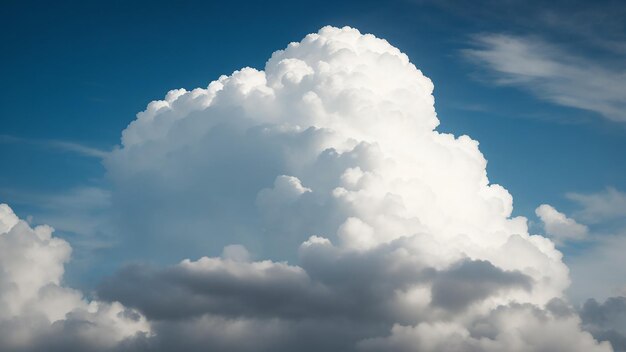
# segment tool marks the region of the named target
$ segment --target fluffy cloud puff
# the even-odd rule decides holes
[[[274,259],[255,262],[242,246],[228,247],[221,257],[205,257],[163,269],[140,265],[128,267],[101,284],[100,298],[120,301],[143,312],[152,322],[156,334],[145,343],[155,349],[181,345],[190,350],[211,346],[215,350],[419,350],[610,351],[609,343],[598,343],[581,328],[576,314],[555,314],[549,308],[569,284],[568,271],[553,243],[544,237],[529,234],[525,217],[512,217],[512,196],[501,186],[488,182],[485,160],[474,139],[437,132],[438,119],[434,110],[433,85],[403,54],[386,41],[350,28],[327,27],[273,54],[262,71],[246,67],[196,90],[171,90],[163,100],[151,102],[122,133],[122,145],[104,161],[113,186],[112,201],[119,214],[122,230],[133,234],[140,255],[150,258],[209,252],[233,243],[243,244],[256,256]]]
[[[147,322],[138,312],[124,307],[120,304],[85,300],[79,291],[62,286],[62,279],[65,264],[69,259],[71,248],[64,240],[52,236],[52,228],[44,225],[32,228],[25,222],[19,219],[6,204],[0,204],[0,349],[4,351],[79,351],[83,350],[102,351],[121,347],[138,337],[147,335],[150,331]]]
[[[578,223],[573,219],[569,218],[564,214],[560,212],[550,205],[546,204],[541,204],[535,211],[536,215],[541,219],[545,231],[556,243],[561,244],[567,241],[583,240],[588,234],[588,230],[587,226]]]

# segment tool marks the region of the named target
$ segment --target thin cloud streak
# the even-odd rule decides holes
[[[472,43],[474,47],[461,50],[462,56],[486,69],[493,82],[498,85],[519,87],[529,91],[539,98],[558,105],[595,112],[609,120],[622,123],[626,121],[626,71],[609,67],[598,61],[575,55],[552,43],[546,42],[540,38],[488,33],[474,36]]]
[[[588,194],[572,192],[566,194],[566,198],[576,203],[582,207],[575,215],[591,223],[605,222],[609,220],[626,218],[626,193],[612,187],[607,187],[604,191]]]
[[[0,144],[27,144],[45,148],[49,148],[67,152],[75,153],[84,156],[102,159],[110,153],[107,151],[87,146],[79,143],[68,141],[44,139],[40,140],[18,137],[10,135],[0,135]]]

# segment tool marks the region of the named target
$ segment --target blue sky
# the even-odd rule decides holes
[[[0,4],[0,78],[0,350],[185,351],[332,351],[513,351],[556,350],[576,352],[626,351],[626,259],[626,5],[621,1],[464,1],[442,0],[354,1],[61,1],[53,3],[8,0]]]
[[[49,208],[67,218],[69,212],[52,205],[42,206],[42,199],[52,202],[61,195],[87,188],[105,189],[109,187],[98,151],[109,151],[120,142],[120,133],[147,104],[172,88],[200,88],[220,76],[245,66],[262,69],[272,51],[328,24],[338,26],[348,25],[383,38],[402,50],[435,84],[436,109],[442,123],[439,129],[456,135],[467,134],[478,141],[487,161],[490,181],[504,185],[514,197],[514,214],[527,216],[535,223],[534,208],[546,202],[568,214],[578,209],[566,193],[598,193],[609,187],[626,190],[626,121],[626,115],[606,117],[600,109],[583,109],[551,100],[548,94],[564,94],[580,100],[580,90],[560,92],[561,87],[538,80],[512,79],[489,62],[470,56],[469,51],[494,49],[483,44],[488,35],[501,35],[546,45],[536,55],[553,50],[560,54],[548,57],[573,69],[587,65],[589,71],[600,69],[617,73],[624,72],[623,24],[619,20],[624,11],[618,2],[558,2],[541,7],[526,3],[481,2],[479,6],[451,2],[407,1],[377,2],[373,1],[300,3],[296,2],[120,2],[63,2],[44,10],[38,2],[14,1],[3,4],[1,32],[5,55],[0,58],[2,121],[0,157],[7,166],[0,175],[0,196],[23,217],[33,214],[35,223],[51,218]],[[80,242],[80,234],[60,231],[59,235]]]

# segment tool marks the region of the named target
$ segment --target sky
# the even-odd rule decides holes
[[[200,349],[208,344],[215,350],[253,351],[257,340],[263,349],[291,350],[304,340],[316,350],[497,350],[513,344],[522,352],[532,346],[565,351],[626,351],[626,278],[621,271],[626,243],[626,6],[618,1],[524,1],[408,1],[264,2],[61,1],[53,6],[27,1],[4,1],[0,7],[1,64],[0,197],[1,268],[11,274],[0,280],[0,332],[28,336],[6,342],[5,350],[38,350],[47,339],[55,342],[46,349],[138,350]],[[516,326],[516,317],[548,323],[543,329],[571,334],[571,347],[530,329],[527,340],[511,334],[533,326]]]

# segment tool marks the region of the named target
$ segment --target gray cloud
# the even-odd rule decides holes
[[[146,334],[141,332],[126,337],[120,340],[110,338],[118,333],[115,328],[97,323],[88,317],[89,313],[83,310],[78,310],[71,313],[64,319],[51,322],[43,316],[25,316],[0,322],[0,346],[4,351],[21,352],[33,352],[37,351],[56,352],[80,352],[84,351],[105,352],[125,352],[145,350],[147,338]],[[127,311],[121,311],[127,316],[138,313]],[[22,333],[22,341],[18,338]]]
[[[203,258],[196,262],[184,262],[174,267],[164,269],[135,265],[125,268],[104,282],[98,291],[100,299],[120,301],[127,306],[136,308],[148,317],[156,330],[156,336],[145,340],[155,351],[178,344],[190,350],[201,349],[204,343],[212,343],[217,350],[253,350],[260,345],[246,345],[251,338],[266,348],[279,351],[297,349],[313,351],[323,349],[351,351],[356,350],[359,341],[376,336],[384,336],[395,323],[402,321],[407,324],[414,324],[432,319],[437,313],[428,307],[421,311],[415,310],[407,317],[406,307],[395,307],[392,303],[399,290],[407,290],[416,285],[432,286],[434,309],[442,308],[455,312],[502,290],[520,288],[528,291],[532,286],[531,279],[518,272],[505,272],[485,261],[463,260],[444,270],[429,268],[421,269],[401,260],[392,254],[403,246],[402,240],[393,245],[366,253],[338,253],[335,249],[325,246],[303,250],[303,264],[311,274],[302,268],[274,262],[245,262],[219,258]],[[205,334],[196,335],[197,329],[207,329]],[[263,331],[262,336],[257,336],[258,331]]]
[[[584,329],[592,333],[595,338],[602,341],[610,341],[615,351],[626,351],[626,297],[611,297],[602,303],[598,303],[595,299],[590,299],[584,303],[580,310],[580,315]]]
[[[579,322],[577,315],[553,314],[551,310],[529,304],[513,303],[499,306],[487,315],[477,318],[466,324],[467,328],[453,322],[445,322],[435,323],[425,322],[412,327],[398,325],[393,327],[391,336],[379,338],[372,338],[361,342],[360,346],[363,351],[398,351],[402,352],[417,351],[423,352],[450,351],[492,352],[503,351],[552,351],[567,352],[578,351],[582,352],[592,349],[607,351],[612,350],[607,341],[598,345],[589,333],[585,333],[577,336],[575,340],[571,340],[571,332],[577,329]],[[516,331],[515,335],[510,333]]]
[[[432,304],[439,307],[454,311],[459,311],[464,309],[474,302],[481,301],[497,291],[514,287],[520,287],[527,290],[532,289],[532,279],[525,275],[516,271],[510,272],[504,271],[496,267],[487,261],[475,261],[465,260],[460,263],[447,270],[437,273],[432,288]]]
[[[325,246],[313,246],[301,250],[301,266],[295,266],[284,263],[267,261],[257,262],[238,261],[224,258],[203,258],[195,262],[183,262],[173,267],[162,269],[141,265],[128,266],[103,282],[98,291],[99,298],[111,301],[119,301],[128,306],[137,308],[150,318],[160,320],[173,320],[209,314],[231,317],[277,318],[282,319],[343,319],[349,321],[374,320],[391,322],[396,319],[386,306],[393,298],[396,291],[421,282],[426,283],[432,279],[432,269],[426,270],[410,261],[398,261],[393,252],[401,247],[403,241],[396,241],[391,245],[378,248],[374,251],[362,253],[342,253],[337,248]]]
[[[182,265],[163,270],[137,265],[127,267],[103,283],[98,291],[99,298],[122,302],[126,305],[139,308],[148,318],[159,320],[171,320],[201,316],[209,313],[235,317],[239,316],[266,317],[304,317],[319,314],[329,314],[329,308],[335,303],[330,300],[330,295],[323,286],[316,287],[302,269],[279,263],[268,263],[268,267],[251,263],[239,263],[231,261],[208,258],[204,261],[212,261],[217,267],[201,271],[189,270]]]

